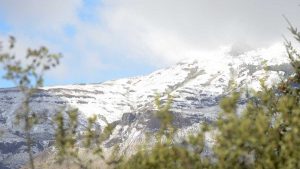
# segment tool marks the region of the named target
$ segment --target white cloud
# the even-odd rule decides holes
[[[279,0],[229,0],[225,1],[213,0],[103,0],[98,7],[89,12],[93,17],[93,22],[80,21],[79,12],[84,6],[84,0],[0,0],[0,19],[4,19],[12,25],[16,36],[24,47],[40,44],[44,44],[54,51],[61,51],[65,56],[63,64],[53,75],[64,77],[73,73],[90,74],[112,66],[103,62],[103,58],[116,57],[108,52],[102,52],[103,48],[128,58],[138,60],[145,64],[151,64],[158,67],[169,65],[187,57],[200,57],[211,56],[214,50],[220,51],[222,47],[232,45],[238,49],[262,47],[269,46],[282,40],[281,34],[286,34],[287,25],[281,15],[285,14],[296,26],[300,26],[300,21],[298,17],[300,13],[299,0],[291,0],[287,1]],[[76,30],[74,37],[67,37],[64,33],[65,25],[73,25]],[[73,64],[82,61],[80,72]],[[60,40],[52,42],[48,37]],[[116,61],[116,65],[123,64]]]
[[[30,24],[43,28],[41,33],[47,32],[48,36],[51,36],[52,31],[51,27],[58,29],[55,36],[61,36],[62,41],[66,43],[70,43],[85,56],[81,57],[89,57],[90,50],[95,53],[99,52],[97,48],[101,45],[111,50],[118,50],[125,55],[137,59],[146,61],[160,66],[174,63],[183,58],[205,51],[218,49],[222,46],[243,43],[255,48],[269,45],[282,40],[281,35],[286,32],[286,24],[281,15],[284,14],[290,18],[296,25],[300,25],[300,21],[297,17],[300,13],[298,5],[298,0],[291,0],[288,2],[280,0],[254,0],[250,1],[244,0],[230,0],[226,1],[212,0],[188,0],[184,1],[178,0],[104,0],[96,10],[91,12],[99,20],[93,23],[85,23],[78,18],[78,10],[82,8],[83,0],[54,0],[50,1],[30,0],[19,1],[17,0],[2,0],[0,3],[0,9],[6,18],[11,22],[22,26]],[[70,23],[75,26],[77,31],[73,40],[66,40],[62,31],[62,26]]]
[[[108,46],[113,46],[128,52],[137,59],[146,59],[152,61],[153,64],[170,64],[190,55],[198,53],[204,53],[200,51],[216,50],[223,46],[239,44],[241,42],[248,45],[252,48],[261,47],[267,47],[278,41],[282,41],[282,34],[286,34],[287,30],[287,25],[282,16],[284,13],[296,25],[300,25],[299,17],[300,11],[298,0],[285,1],[279,0],[254,0],[250,1],[244,0],[230,0],[226,1],[212,0],[188,0],[184,1],[178,0],[146,0],[142,1],[136,0],[106,0],[100,10],[100,14],[105,22],[105,32],[110,35],[111,40]]]
[[[25,28],[29,26],[29,29],[36,29],[34,28],[43,29],[53,29],[65,24],[75,22],[77,18],[77,10],[82,6],[82,0],[0,0],[0,9],[2,17],[8,21],[11,24]]]

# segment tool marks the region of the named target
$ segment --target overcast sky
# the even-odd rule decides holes
[[[223,47],[240,46],[250,48],[265,48],[283,41],[282,35],[288,36],[287,25],[282,16],[284,15],[296,26],[300,27],[300,0],[97,0],[0,0],[0,39],[5,41],[8,35],[14,35],[17,39],[17,54],[21,57],[27,47],[37,47],[44,44],[54,52],[60,52],[65,55],[59,68],[47,75],[46,85],[100,82],[106,80],[146,74],[156,69],[171,65],[187,57],[200,57],[205,58],[205,53],[219,50]],[[11,85],[1,80],[1,88]]]

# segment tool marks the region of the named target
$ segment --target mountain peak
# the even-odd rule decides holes
[[[31,98],[30,106],[31,110],[41,114],[46,114],[50,120],[58,109],[66,107],[73,107],[78,108],[80,115],[80,124],[86,124],[86,118],[95,115],[99,118],[98,123],[101,129],[106,125],[106,119],[109,123],[113,123],[117,126],[108,142],[105,144],[108,150],[113,144],[119,144],[123,153],[132,153],[134,145],[137,145],[144,137],[146,132],[154,132],[158,130],[159,126],[159,122],[155,115],[155,107],[154,100],[160,93],[162,102],[165,102],[169,93],[173,96],[173,101],[171,111],[175,118],[173,123],[178,129],[178,138],[182,137],[191,130],[197,130],[198,124],[205,122],[213,122],[218,116],[220,99],[228,94],[228,85],[230,80],[234,79],[239,88],[246,87],[259,89],[259,79],[263,77],[267,74],[269,78],[267,83],[271,84],[282,76],[289,74],[291,70],[288,64],[288,58],[284,56],[284,46],[276,44],[269,48],[247,51],[238,55],[231,55],[228,49],[220,51],[203,56],[183,60],[177,64],[164,69],[158,70],[148,75],[132,78],[127,78],[111,81],[104,82],[99,84],[75,85],[44,87]],[[14,120],[16,113],[22,102],[22,96],[20,92],[16,90],[6,89],[1,89],[0,96],[0,125],[3,130],[5,136],[0,143],[0,167],[5,166],[11,168],[17,168],[26,161],[25,143],[22,130],[14,124]],[[51,121],[45,119],[41,123],[36,125],[33,129],[32,134],[34,135],[35,143],[36,155],[50,147],[54,136],[54,127]],[[263,63],[266,59],[270,68],[270,72],[265,72]],[[7,146],[13,147],[10,151],[5,151]],[[106,117],[104,121],[102,117]]]

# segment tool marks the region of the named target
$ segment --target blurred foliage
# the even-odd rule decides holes
[[[27,144],[27,151],[29,155],[30,163],[31,168],[34,168],[34,163],[33,159],[32,146],[33,141],[30,132],[34,124],[38,123],[38,119],[36,113],[31,111],[29,107],[31,96],[36,93],[38,88],[42,86],[44,81],[43,77],[44,73],[52,68],[56,67],[59,63],[59,59],[61,58],[61,54],[50,54],[47,48],[43,46],[37,49],[28,49],[25,58],[16,58],[14,52],[17,52],[14,50],[16,41],[15,37],[10,37],[8,43],[8,47],[4,47],[3,43],[0,41],[0,62],[2,65],[5,72],[4,78],[10,81],[12,81],[21,92],[24,95],[21,107],[18,110],[16,114],[16,123],[22,126],[26,136],[25,136]]]
[[[110,161],[106,159],[103,153],[102,143],[108,139],[112,133],[115,125],[107,123],[105,128],[101,132],[101,129],[97,127],[97,116],[88,117],[86,127],[84,124],[80,124],[79,120],[79,116],[78,109],[71,109],[70,110],[66,110],[57,113],[54,119],[55,124],[57,128],[55,134],[56,160],[60,165],[72,163],[73,165],[83,169],[92,168],[95,158],[97,161],[97,158],[105,163],[110,163]],[[91,158],[81,154],[92,154]],[[80,129],[81,126],[84,129]]]
[[[200,132],[198,136],[190,136],[190,142],[194,149],[194,151],[190,151],[186,146],[174,142],[174,134],[176,130],[172,124],[174,119],[170,110],[172,102],[172,98],[169,94],[167,101],[164,105],[161,104],[160,97],[157,97],[155,102],[158,109],[156,115],[160,121],[161,126],[157,134],[157,142],[150,149],[144,148],[139,151],[134,155],[128,159],[119,164],[116,168],[121,169],[129,169],[136,168],[147,169],[170,168],[176,168],[180,169],[191,168],[202,168],[206,163],[201,159],[199,155],[203,149],[203,136]]]

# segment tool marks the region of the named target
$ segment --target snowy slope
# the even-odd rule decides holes
[[[172,112],[175,116],[174,125],[179,129],[178,138],[183,137],[186,133],[197,129],[199,123],[214,121],[217,117],[219,109],[218,104],[221,98],[228,94],[228,84],[230,79],[234,78],[238,86],[259,89],[259,79],[267,75],[269,84],[272,84],[282,76],[289,74],[291,69],[288,64],[288,60],[284,53],[283,48],[279,45],[275,45],[268,49],[259,49],[247,52],[238,56],[232,56],[227,52],[220,53],[216,56],[212,58],[207,58],[203,57],[186,59],[175,65],[168,68],[162,69],[145,76],[109,81],[98,84],[57,86],[41,88],[38,93],[34,95],[30,103],[31,109],[39,114],[46,114],[48,117],[40,121],[40,123],[34,127],[32,134],[35,140],[34,149],[36,153],[41,152],[52,144],[54,130],[50,120],[55,112],[65,107],[74,107],[78,108],[80,113],[81,123],[84,124],[86,117],[93,115],[104,116],[109,123],[113,122],[117,125],[112,136],[109,141],[104,144],[108,148],[116,144],[120,144],[122,150],[126,153],[130,153],[134,151],[134,146],[143,140],[145,132],[155,132],[159,127],[159,121],[154,117],[155,109],[154,100],[157,94],[162,94],[162,100],[166,99],[168,92],[174,97],[172,108]],[[22,96],[18,90],[14,88],[0,89],[0,124],[3,134],[0,141],[0,167],[16,168],[26,162],[27,158],[25,151],[25,143],[24,134],[19,126],[14,123],[15,114],[22,102]],[[270,71],[266,73],[262,64],[266,60]],[[100,126],[104,127],[105,123],[101,118],[98,120]]]

